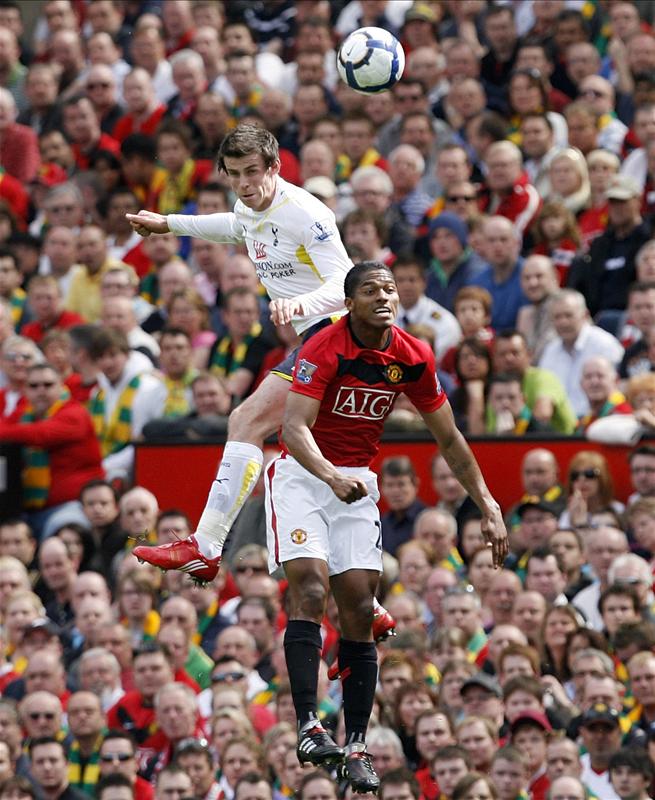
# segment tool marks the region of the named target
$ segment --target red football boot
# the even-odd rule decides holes
[[[374,615],[372,629],[373,637],[376,644],[381,642],[392,636],[396,635],[395,629],[396,623],[390,613],[381,605],[377,604],[374,610]],[[329,680],[338,680],[341,676],[339,671],[338,658],[338,653],[332,665],[328,669],[328,676]]]
[[[138,546],[134,548],[133,553],[140,561],[144,561],[163,570],[179,570],[185,572],[198,581],[209,582],[215,578],[219,570],[222,556],[211,559],[203,555],[198,546],[195,534],[185,539],[158,546]]]

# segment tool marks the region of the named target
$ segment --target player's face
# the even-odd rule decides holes
[[[395,321],[397,314],[399,299],[396,285],[394,280],[387,270],[382,269],[369,272],[356,289],[352,298],[346,298],[346,306],[354,318],[361,322],[376,328],[389,328]]]
[[[272,166],[266,167],[262,154],[256,153],[241,157],[225,157],[225,167],[229,182],[232,189],[246,206],[256,211],[262,211],[269,207],[275,194],[276,178],[280,168],[280,164],[277,160]]]

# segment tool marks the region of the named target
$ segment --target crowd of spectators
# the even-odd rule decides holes
[[[547,447],[534,447],[524,456],[515,502],[506,512],[512,552],[503,569],[494,571],[475,507],[440,456],[431,465],[437,507],[421,502],[415,466],[406,456],[386,460],[381,473],[385,567],[379,596],[397,622],[397,636],[380,645],[379,693],[367,742],[385,800],[645,800],[655,791],[655,448],[637,442],[655,428],[655,38],[651,4],[610,0],[525,0],[495,4],[477,0],[43,0],[35,20],[24,20],[25,3],[0,0],[0,442],[16,455],[22,495],[0,522],[0,800],[180,800],[333,800],[350,794],[334,774],[300,767],[296,754],[296,723],[284,659],[285,585],[282,575],[268,576],[261,488],[246,502],[216,581],[199,587],[183,573],[162,574],[130,555],[136,539],[162,544],[194,530],[184,509],[160,508],[157,496],[133,482],[134,441],[184,441],[223,436],[229,413],[299,341],[290,325],[273,330],[254,266],[243,249],[169,234],[140,239],[124,217],[143,208],[165,214],[229,212],[235,199],[213,159],[224,134],[242,122],[267,127],[280,141],[281,175],[324,201],[335,213],[352,260],[380,259],[394,270],[400,301],[398,324],[432,344],[458,426],[467,434],[508,438],[538,434],[579,437],[579,448],[565,469]],[[365,24],[393,31],[406,49],[406,73],[389,92],[357,95],[336,77],[336,47],[348,33]],[[324,621],[320,691],[322,724],[340,735],[340,683],[328,680],[340,626],[333,606]],[[630,445],[631,497],[615,497],[611,464],[584,439]],[[421,423],[411,404],[400,400],[388,424],[415,431]]]

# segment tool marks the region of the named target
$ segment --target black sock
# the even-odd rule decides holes
[[[374,701],[378,671],[376,646],[373,642],[360,642],[340,639],[338,655],[339,668],[342,678],[344,714],[346,734],[346,743],[364,742],[367,728]]]
[[[311,621],[299,620],[290,620],[287,626],[284,641],[284,648],[293,701],[299,728],[311,719],[317,718],[317,699],[319,664],[322,645],[321,630],[319,625]]]

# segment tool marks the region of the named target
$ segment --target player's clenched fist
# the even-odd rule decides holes
[[[126,217],[136,232],[143,237],[147,237],[152,233],[163,234],[169,232],[166,216],[153,212],[145,210],[141,210],[136,214],[126,214]]]
[[[368,495],[368,490],[364,481],[357,477],[338,474],[330,481],[330,486],[337,497],[342,501],[349,504],[355,502]]]
[[[269,306],[270,317],[275,326],[284,325],[290,323],[294,316],[303,314],[301,302],[295,298],[279,298],[271,301]]]

